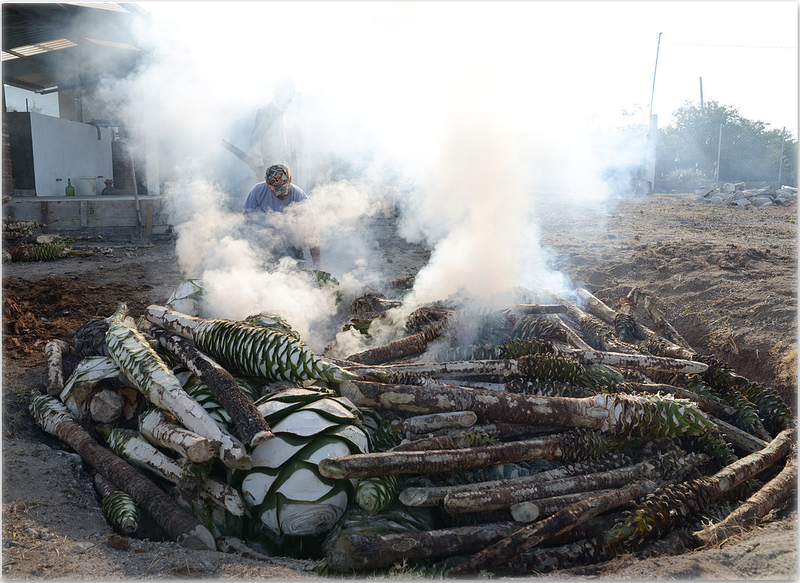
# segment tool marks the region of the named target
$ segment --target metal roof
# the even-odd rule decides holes
[[[41,93],[48,93],[71,87],[77,74],[85,84],[90,84],[102,74],[123,75],[133,67],[141,54],[134,38],[131,25],[136,18],[144,17],[147,13],[135,4],[91,3],[2,4],[2,75],[4,84]]]

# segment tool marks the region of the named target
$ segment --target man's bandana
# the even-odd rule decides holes
[[[287,191],[291,181],[291,175],[289,169],[284,165],[280,164],[276,164],[269,167],[266,172],[266,180],[268,185],[277,193]]]

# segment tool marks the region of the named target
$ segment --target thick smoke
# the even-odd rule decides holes
[[[337,304],[386,284],[377,228],[398,217],[400,235],[431,248],[431,260],[418,274],[407,308],[457,295],[484,298],[489,304],[514,286],[544,287],[561,294],[572,287],[539,239],[540,209],[562,207],[570,212],[592,212],[602,219],[615,192],[602,175],[607,166],[635,164],[638,150],[620,157],[618,145],[599,138],[579,116],[573,91],[547,92],[534,79],[555,77],[561,68],[575,65],[575,56],[563,55],[561,62],[531,61],[521,76],[512,63],[497,61],[467,30],[455,33],[450,49],[417,42],[421,38],[433,38],[450,15],[445,6],[396,7],[395,19],[370,19],[379,8],[366,4],[357,8],[315,5],[315,17],[304,21],[307,45],[296,40],[291,27],[270,27],[271,42],[263,43],[263,10],[293,12],[289,4],[210,4],[219,21],[207,30],[190,17],[209,8],[201,2],[175,20],[156,18],[141,29],[142,66],[125,79],[109,79],[92,99],[95,110],[112,112],[130,128],[129,145],[139,159],[159,160],[162,188],[178,238],[176,250],[185,276],[203,280],[205,312],[213,317],[240,318],[260,312],[277,313],[286,318],[313,348],[320,351],[342,325],[336,322]],[[277,80],[292,76],[297,92],[285,115],[287,136],[298,153],[293,170],[295,182],[310,195],[324,268],[339,281],[339,288],[316,285],[302,269],[310,267],[307,248],[304,263],[272,258],[267,227],[240,212],[246,194],[261,178],[220,144],[225,139],[247,152],[256,111],[269,103]],[[371,69],[348,65],[365,61],[365,41],[383,47],[388,34],[396,39]],[[398,311],[395,323],[370,332],[375,340],[396,337],[403,318]],[[362,339],[351,331],[336,338],[342,352],[355,352]],[[488,6],[467,4],[461,8],[495,18]],[[512,55],[512,37],[500,35],[495,40]],[[289,214],[283,227],[291,231],[295,217]],[[422,10],[430,18],[417,20],[415,10]]]

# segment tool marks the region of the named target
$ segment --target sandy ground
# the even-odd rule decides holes
[[[64,338],[88,317],[109,315],[118,301],[127,301],[131,314],[138,315],[149,303],[162,303],[183,279],[175,261],[174,243],[164,242],[149,246],[104,242],[97,256],[31,264],[3,264],[3,442],[2,576],[8,579],[283,579],[315,578],[309,563],[282,558],[207,551],[189,551],[173,543],[116,536],[106,523],[82,461],[64,444],[40,431],[26,411],[30,392],[44,390],[44,343],[51,337]],[[622,201],[607,217],[543,211],[541,240],[550,256],[550,264],[612,307],[637,285],[652,293],[670,321],[697,351],[717,354],[740,374],[778,389],[787,402],[796,408],[797,300],[797,206],[751,209],[714,206],[695,202],[692,195],[658,195]],[[789,504],[773,510],[759,525],[717,547],[676,556],[640,560],[626,555],[601,565],[544,575],[551,578],[654,579],[796,579],[798,575],[796,502],[793,495]],[[385,273],[393,278],[413,274],[428,260],[428,250],[397,239],[388,220],[378,244],[386,259]]]

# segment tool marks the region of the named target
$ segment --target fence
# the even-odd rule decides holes
[[[656,188],[668,182],[705,183],[771,183],[777,186],[786,185],[797,186],[797,142],[785,130],[754,131],[752,127],[731,123],[723,123],[692,136],[669,129],[659,132],[656,159]]]

